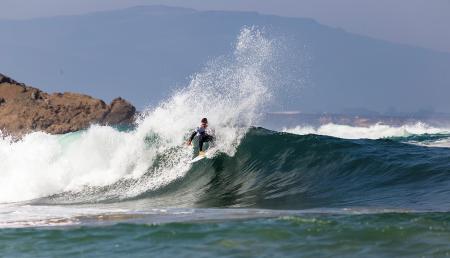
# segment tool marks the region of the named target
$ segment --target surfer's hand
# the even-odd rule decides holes
[[[191,145],[191,141],[187,141],[186,143],[189,147]]]

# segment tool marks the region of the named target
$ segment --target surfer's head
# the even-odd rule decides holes
[[[201,123],[201,124],[203,127],[207,127],[208,123],[208,122],[207,118],[202,118]]]

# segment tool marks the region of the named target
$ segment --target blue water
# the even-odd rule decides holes
[[[266,219],[250,219],[192,222],[183,222],[153,225],[144,223],[119,223],[107,226],[90,226],[47,228],[1,229],[0,237],[0,249],[3,257],[159,257],[214,257],[218,256],[235,257],[384,257],[445,257],[450,255],[450,217],[448,213],[387,213],[367,215],[310,215],[288,216]]]

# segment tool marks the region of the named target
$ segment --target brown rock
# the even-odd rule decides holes
[[[93,98],[87,95],[72,93],[69,92],[49,94],[37,89],[17,82],[1,74],[0,75],[0,129],[4,133],[19,136],[32,131],[43,131],[54,134],[59,134],[81,130],[86,128],[93,124],[105,124],[112,125],[132,123],[136,109],[128,102],[121,98],[115,98],[109,106],[101,100]]]
[[[103,121],[108,124],[128,124],[132,122],[134,115],[136,111],[135,107],[125,100],[119,97],[119,98],[114,99],[110,105],[110,111],[105,117]]]

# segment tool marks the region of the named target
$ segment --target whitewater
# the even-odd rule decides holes
[[[434,127],[422,122],[416,122],[399,126],[395,126],[379,123],[364,127],[336,124],[331,123],[322,125],[318,127],[308,126],[298,126],[291,128],[282,128],[283,132],[291,133],[301,135],[316,134],[336,137],[344,139],[385,139],[404,138],[405,141],[413,144],[419,144],[437,147],[450,147],[450,127]],[[414,141],[413,136],[418,136],[421,135],[429,135],[440,136],[438,140],[434,139],[427,141]]]
[[[26,135],[17,142],[8,137],[0,138],[0,169],[2,176],[0,183],[0,203],[24,201],[66,192],[79,193],[81,198],[83,190],[88,197],[90,190],[115,184],[122,184],[100,197],[115,196],[121,199],[136,196],[146,191],[157,189],[185,175],[190,166],[185,162],[193,157],[191,149],[183,147],[187,134],[197,126],[201,117],[208,117],[215,129],[217,143],[214,152],[232,155],[248,128],[258,121],[261,108],[270,96],[268,89],[269,76],[267,72],[270,68],[273,49],[272,42],[264,37],[260,31],[252,28],[244,28],[238,38],[233,55],[212,60],[203,71],[193,76],[189,85],[175,93],[171,98],[162,102],[159,106],[145,110],[139,118],[135,130],[121,131],[111,127],[94,125],[84,131],[58,136],[37,132]]]

